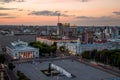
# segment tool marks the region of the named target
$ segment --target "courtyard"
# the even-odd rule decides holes
[[[18,70],[19,70],[25,74],[26,76],[32,80],[102,80],[106,79],[117,78],[117,76],[111,74],[100,70],[87,65],[76,61],[70,60],[72,59],[66,59],[68,60],[63,60],[51,61],[37,62],[31,63],[32,62],[24,63],[14,64],[16,65],[15,72]],[[56,76],[47,76],[41,72],[41,70],[45,70],[48,69],[49,63],[51,63],[61,67],[73,75],[75,76],[73,78],[69,78],[64,75],[60,74]]]

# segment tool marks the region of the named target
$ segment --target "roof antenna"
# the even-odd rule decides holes
[[[60,17],[59,19],[60,14],[58,14],[58,24],[60,19]]]

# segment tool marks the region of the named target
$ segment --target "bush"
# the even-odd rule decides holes
[[[5,56],[6,55],[0,54],[0,63],[4,63],[6,61]]]
[[[16,67],[15,66],[13,63],[9,63],[8,66],[10,70],[12,70]]]
[[[20,71],[17,71],[17,76],[21,75],[20,74]]]
[[[17,75],[19,78],[19,80],[30,80],[27,76],[23,75],[25,74],[20,71],[17,71]]]

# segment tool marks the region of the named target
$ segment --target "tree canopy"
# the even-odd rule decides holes
[[[41,56],[45,54],[49,54],[49,56],[52,52],[54,56],[55,52],[56,53],[57,48],[56,43],[53,43],[51,46],[44,43],[38,42],[33,42],[28,45],[32,46],[36,48],[39,48],[39,51]]]
[[[8,66],[10,70],[12,70],[16,67],[13,63],[9,63]]]
[[[5,55],[4,54],[0,54],[0,63],[4,63],[6,60]]]
[[[104,49],[106,50],[99,51],[95,50],[91,51],[86,51],[82,53],[82,57],[87,59],[94,60],[97,62],[102,62],[100,63],[108,64],[112,66],[118,67],[120,70],[120,49],[110,50]]]

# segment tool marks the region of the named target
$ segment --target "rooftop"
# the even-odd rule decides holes
[[[37,49],[30,46],[28,46],[28,43],[23,41],[18,40],[18,41],[11,42],[11,44],[7,46],[10,48],[16,50],[28,50]]]

